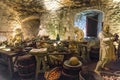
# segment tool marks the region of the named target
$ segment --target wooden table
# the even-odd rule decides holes
[[[20,55],[19,53],[14,53],[16,52],[2,50],[0,48],[0,55],[2,55],[7,58],[8,69],[9,71],[10,76],[10,80],[13,80],[14,68],[13,57],[16,57]]]

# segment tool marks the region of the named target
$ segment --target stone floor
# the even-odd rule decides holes
[[[1,64],[0,62],[0,80],[10,80],[9,77],[7,66],[8,65]],[[109,71],[111,72],[120,71],[120,60],[116,60],[118,61],[112,62],[108,65],[111,69],[112,68],[113,69]],[[96,61],[92,61],[90,62],[85,65],[83,66],[85,66],[90,70],[94,70],[94,69],[96,65]],[[20,79],[17,73],[15,73],[14,78],[13,80],[20,80]],[[43,74],[41,75],[39,75],[39,79],[37,80],[46,80],[43,78]]]

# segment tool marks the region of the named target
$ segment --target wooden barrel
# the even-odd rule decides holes
[[[64,78],[64,80],[79,80],[79,72],[81,69],[81,67],[82,63],[80,62],[81,63],[75,66],[69,66],[71,65],[67,64],[68,60],[66,60],[63,65],[62,75]]]
[[[23,55],[25,56],[20,56],[18,59],[18,73],[21,79],[22,80],[34,80],[35,76],[36,62],[35,57],[31,55]]]
[[[93,60],[98,61],[99,59],[99,47],[91,47],[90,53],[89,56],[90,54],[90,59]]]

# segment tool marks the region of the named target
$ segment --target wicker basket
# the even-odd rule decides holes
[[[58,67],[56,67],[51,70],[47,72],[46,72],[44,76],[46,80],[58,80],[60,78],[61,74],[61,69]]]

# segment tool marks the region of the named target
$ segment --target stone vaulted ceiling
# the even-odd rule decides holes
[[[47,1],[51,1],[49,0],[0,0],[1,4],[5,4],[6,5],[10,8],[17,12],[19,15],[23,14],[27,14],[30,15],[28,14],[39,13],[46,12],[46,10],[44,6],[44,2]],[[54,0],[54,1],[57,1],[59,2],[57,3],[59,3],[63,5],[63,7],[70,7],[77,8],[83,6],[87,6],[85,5],[89,6],[96,5],[100,5],[98,4],[102,1],[100,0],[95,1],[97,0],[59,0],[59,1],[58,0]],[[51,0],[52,2],[53,0]]]

